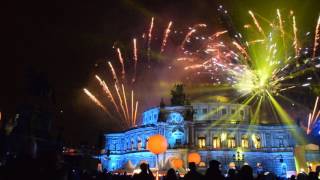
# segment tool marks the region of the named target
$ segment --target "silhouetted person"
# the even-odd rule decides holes
[[[307,175],[304,173],[299,173],[297,176],[297,180],[307,180]]]
[[[266,180],[276,180],[276,175],[275,177],[274,173],[270,172],[265,172],[263,175],[263,179]]]
[[[203,179],[204,176],[198,172],[197,172],[196,168],[196,164],[193,162],[191,162],[190,161],[189,166],[190,171],[185,175],[184,179],[187,180],[199,180]]]
[[[174,169],[172,168],[170,168],[167,172],[166,176],[165,176],[164,180],[178,180],[178,178]]]
[[[225,179],[223,175],[221,173],[220,168],[221,164],[220,162],[215,160],[211,160],[209,163],[209,167],[206,171],[205,175],[205,179],[208,180],[214,179],[217,180],[223,180]]]
[[[317,180],[318,178],[318,177],[316,173],[317,172],[309,172],[307,179],[310,180]]]
[[[295,175],[291,175],[290,180],[295,180],[296,178],[296,176]]]
[[[248,165],[244,165],[240,170],[237,176],[237,179],[240,180],[253,180],[253,169]]]
[[[316,166],[316,176],[319,177],[320,175],[320,166]]]
[[[142,163],[140,166],[141,172],[139,174],[135,174],[133,178],[135,180],[154,180],[154,178],[153,174],[149,168],[149,165],[145,163]]]
[[[257,163],[257,167],[255,168],[257,168],[256,173],[259,177],[259,175],[262,176],[264,172],[264,170],[261,163]]]
[[[229,169],[227,174],[227,178],[225,179],[230,180],[236,180],[236,170],[234,169]]]

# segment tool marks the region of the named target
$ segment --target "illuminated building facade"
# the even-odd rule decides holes
[[[294,148],[296,143],[290,132],[296,130],[297,126],[267,125],[258,125],[250,121],[250,107],[239,104],[207,103],[196,103],[189,106],[158,107],[149,109],[142,114],[142,122],[140,126],[122,132],[105,134],[106,142],[105,150],[110,152],[109,156],[105,155],[101,158],[103,164],[106,169],[111,170],[122,169],[129,164],[134,167],[138,167],[141,162],[147,161],[151,167],[156,167],[156,156],[151,153],[146,149],[149,137],[155,134],[160,134],[166,137],[168,142],[168,149],[166,153],[160,155],[158,161],[160,168],[165,169],[170,168],[172,158],[178,158],[184,160],[184,167],[187,167],[187,157],[189,152],[198,152],[201,157],[202,165],[206,166],[211,159],[219,160],[223,164],[223,168],[227,169],[230,164],[240,165],[247,163],[255,168],[257,163],[261,163],[264,168],[280,174],[282,161],[286,163],[287,171],[295,171]],[[311,157],[315,157],[309,154],[306,158]]]

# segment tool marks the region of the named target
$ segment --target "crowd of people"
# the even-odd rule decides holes
[[[180,180],[178,179],[185,180],[277,180],[277,179],[281,180],[286,178],[277,177],[274,173],[270,172],[260,171],[255,178],[254,176],[253,169],[248,165],[244,165],[238,170],[232,168],[228,170],[227,175],[223,175],[221,171],[221,166],[220,162],[215,160],[211,160],[209,164],[209,168],[206,170],[205,174],[201,174],[201,173],[197,171],[196,164],[192,162],[189,165],[189,170],[187,174],[183,177],[179,176],[174,169],[168,169],[166,176],[163,177],[163,180]],[[132,180],[154,180],[155,178],[149,168],[147,164],[141,164],[140,169],[141,167],[141,172],[133,176]],[[318,166],[315,172],[311,172],[307,174],[303,172],[300,173],[296,176],[292,175],[289,179],[291,180],[295,179],[300,180],[318,180],[319,178],[320,166]]]
[[[38,179],[45,180],[156,180],[156,174],[151,171],[148,164],[144,163],[140,164],[140,172],[132,175],[124,172],[120,173],[92,170],[91,171],[79,168],[72,167],[64,164],[56,163],[60,160],[50,158],[40,162],[33,161],[32,159],[25,159],[22,161],[16,162],[12,161],[4,166],[0,164],[0,180],[13,180],[30,179],[34,180]],[[315,172],[306,173],[302,172],[294,176],[294,175],[289,178],[279,177],[271,172],[261,170],[254,173],[252,168],[248,165],[244,165],[240,168],[230,168],[226,174],[223,174],[221,170],[221,162],[212,159],[209,163],[209,167],[205,172],[201,173],[198,171],[195,163],[189,163],[188,171],[185,175],[180,174],[174,169],[169,169],[164,176],[159,176],[158,180],[279,180],[289,179],[292,180],[296,179],[299,180],[315,180],[319,179],[320,166],[317,167]]]
[[[189,163],[189,171],[183,176],[179,174],[176,170],[172,168],[168,170],[165,176],[160,176],[158,180],[318,180],[319,179],[320,166],[318,166],[315,172],[309,172],[308,174],[304,172],[300,172],[297,176],[293,175],[289,178],[280,177],[271,172],[265,171],[259,171],[254,177],[253,169],[248,165],[243,165],[240,169],[230,168],[225,176],[221,171],[221,166],[220,162],[215,160],[211,160],[209,164],[209,168],[203,174],[198,171],[195,163]],[[94,179],[101,180],[156,180],[156,175],[151,171],[147,163],[142,163],[140,166],[140,173],[132,175],[128,175],[125,173],[121,174],[103,173],[98,174]]]

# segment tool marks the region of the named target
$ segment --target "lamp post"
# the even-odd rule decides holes
[[[233,156],[234,161],[235,161],[237,166],[240,166],[240,164],[243,160],[244,162],[244,154],[239,151],[237,151]]]
[[[158,180],[159,178],[158,174],[159,170],[159,154],[166,152],[168,144],[166,138],[163,136],[159,134],[158,134],[151,136],[148,141],[148,145],[147,149],[151,152],[156,155],[156,160],[157,174],[156,179]]]

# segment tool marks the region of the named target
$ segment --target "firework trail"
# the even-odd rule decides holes
[[[134,119],[134,124],[136,124],[137,116],[138,108],[138,104],[139,104],[137,100],[135,106]]]
[[[297,33],[298,29],[297,29],[295,16],[292,17],[293,23],[293,30],[294,38],[293,45],[295,49],[295,54],[297,58],[299,55],[299,49],[298,42]]]
[[[244,47],[243,47],[238,43],[235,41],[233,41],[232,44],[235,45],[238,50],[244,55],[246,59],[249,58],[249,54],[247,52]]]
[[[131,121],[134,122],[134,94],[132,89],[131,94]]]
[[[196,69],[204,67],[204,65],[202,64],[196,64],[194,65],[188,66],[183,69],[187,70],[192,69]]]
[[[260,43],[265,42],[265,39],[258,39],[256,40],[250,41],[249,40],[248,45],[253,45],[257,43]]]
[[[152,17],[151,20],[150,26],[148,34],[147,50],[147,53],[148,61],[150,61],[151,45],[152,36],[152,32],[154,25],[154,17]]]
[[[121,52],[119,48],[117,48],[117,50],[119,61],[121,65],[122,69],[122,78],[124,81],[125,77],[125,73],[124,60],[123,60]]]
[[[318,96],[316,99],[312,113],[310,111],[308,118],[307,133],[308,134],[310,134],[314,125],[319,117],[320,113],[320,111],[319,109],[317,113],[317,111],[319,98]]]
[[[128,125],[130,126],[130,123],[128,122],[130,122],[127,116],[123,103],[122,98],[120,94],[119,89],[117,84],[115,84],[115,87],[118,98],[120,105],[121,109],[123,113],[124,118]]]
[[[225,34],[229,31],[225,30],[224,31],[220,31],[213,34],[210,38],[217,38],[224,34]]]
[[[130,120],[129,109],[128,111],[127,97],[126,97],[124,85],[122,83],[121,87],[122,86],[123,99],[124,101],[126,112],[127,117],[129,121],[130,123],[131,121]]]
[[[316,100],[313,111],[311,118],[313,119],[315,115],[315,114],[318,104],[319,97],[317,97]]]
[[[190,36],[197,31],[195,30],[197,29],[193,29],[189,31],[185,37],[184,40],[181,45],[181,49],[183,50],[186,42],[190,40]]]
[[[114,82],[117,83],[119,82],[118,79],[117,75],[115,71],[111,62],[109,60],[108,63],[110,70],[112,73]]]
[[[164,35],[162,43],[160,52],[162,53],[163,52],[167,42],[167,39],[171,30],[170,29],[172,25],[172,21],[170,21],[167,28],[166,29],[164,33]]]
[[[308,120],[307,130],[307,134],[310,134],[310,130],[311,120],[311,113],[309,113]]]
[[[313,123],[311,124],[314,125],[318,119],[320,115],[320,110],[319,110],[315,118],[314,119]]]
[[[256,25],[257,28],[260,33],[265,37],[266,37],[264,32],[256,18],[253,12],[249,10],[248,12],[253,20],[255,25]]]
[[[318,42],[320,38],[320,17],[319,15],[318,19],[315,32],[314,43],[312,58],[314,59],[315,58],[317,49],[319,45],[319,42]]]
[[[180,61],[188,61],[192,62],[195,60],[193,58],[187,57],[180,57],[175,60]]]
[[[113,96],[112,93],[111,93],[109,88],[105,82],[101,80],[101,78],[97,75],[95,76],[97,80],[98,80],[100,85],[101,85],[107,96],[110,100],[114,106],[117,112],[120,113],[119,108],[115,101]]]
[[[132,80],[132,82],[133,84],[136,80],[136,76],[137,64],[138,60],[137,49],[137,45],[136,38],[134,38],[133,41],[133,53],[134,67],[134,74]]]
[[[202,27],[207,27],[207,25],[205,24],[197,24],[192,28],[191,29],[186,35],[182,43],[181,44],[181,49],[184,50],[184,47],[187,42],[189,42],[191,37],[193,33],[195,33],[197,28]]]
[[[285,33],[283,25],[283,23],[280,11],[281,10],[277,9],[277,14],[279,22],[279,26],[281,34],[283,44],[283,48],[286,49],[285,37]],[[287,53],[285,50],[285,59],[287,59]]]
[[[284,31],[283,24],[280,11],[281,10],[277,9],[277,14],[279,22],[279,26],[282,38],[283,36],[284,38]]]
[[[90,91],[85,88],[83,89],[85,94],[96,104],[100,107],[106,112],[107,112],[107,114],[111,117],[112,117],[104,105],[93,95]]]

